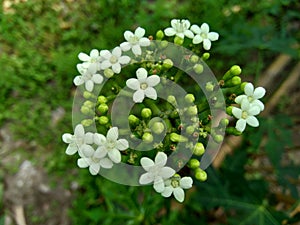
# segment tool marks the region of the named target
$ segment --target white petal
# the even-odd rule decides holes
[[[92,146],[84,144],[84,146],[83,144],[80,148],[82,152],[85,157],[91,157],[94,153],[95,152]]]
[[[167,186],[169,187],[165,187],[164,191],[160,194],[164,197],[170,197],[172,195],[173,191],[173,187],[171,186]]]
[[[124,64],[128,64],[130,61],[131,60],[129,56],[121,56],[118,61],[120,63],[124,65]]]
[[[115,163],[120,163],[121,161],[121,155],[119,151],[120,150],[114,149],[110,150],[109,149],[108,154],[109,158]]]
[[[106,146],[99,146],[95,152],[94,155],[95,158],[102,158],[106,156],[107,152],[106,148],[104,147]]]
[[[92,175],[95,175],[99,173],[100,169],[100,164],[98,163],[94,163],[90,165],[89,170]]]
[[[176,33],[175,29],[170,27],[168,29],[167,27],[164,31],[165,35],[168,36],[174,36]]]
[[[139,103],[143,102],[144,96],[145,98],[144,91],[142,90],[137,90],[133,95],[133,101],[137,103]]]
[[[112,55],[116,56],[118,58],[121,56],[122,52],[120,47],[115,47],[112,51]]]
[[[110,67],[111,67],[112,64],[111,64],[109,60],[104,60],[101,64],[101,69],[104,70]]]
[[[148,77],[147,76],[146,83],[149,84],[147,85],[152,87],[157,85],[157,83],[158,85],[160,81],[160,77],[156,75],[152,75]]]
[[[260,112],[261,111],[259,107],[255,105],[251,105],[251,107],[248,111],[249,115],[253,115],[251,116],[255,115],[258,115]]]
[[[232,110],[233,115],[238,119],[240,119],[242,115],[242,110],[236,107],[233,107]]]
[[[68,133],[66,133],[62,135],[62,139],[65,143],[70,144],[72,141],[72,137],[74,136]]]
[[[134,35],[139,38],[142,38],[145,34],[145,29],[144,29],[140,27],[138,27],[135,31]]]
[[[203,42],[203,46],[205,50],[210,50],[211,46],[211,41],[208,39],[204,39]]]
[[[81,168],[85,168],[89,166],[90,164],[90,159],[88,158],[81,158],[77,160],[77,165]]]
[[[70,144],[69,146],[68,144],[68,146],[65,153],[68,155],[73,155],[78,151],[78,147],[75,145]]]
[[[106,158],[102,158],[104,159],[101,159],[99,163],[100,163],[101,167],[106,168],[104,169],[109,169],[113,167],[113,163],[110,159]]]
[[[87,91],[92,92],[94,87],[94,82],[91,80],[89,80],[85,82],[85,87]]]
[[[113,141],[115,142],[118,138],[118,129],[117,127],[113,127],[109,129],[107,133],[107,140]]]
[[[184,33],[176,33],[176,36],[181,37],[179,38],[184,39]]]
[[[192,43],[193,41],[193,44],[198,44],[202,42],[203,40],[203,39],[200,35],[196,35],[193,39]]]
[[[201,26],[201,30],[202,32],[207,34],[209,31],[209,27],[207,23],[203,23]]]
[[[246,95],[240,95],[236,97],[235,100],[236,103],[241,104],[241,103],[244,98],[248,98],[247,97]]]
[[[132,45],[128,42],[124,42],[120,44],[120,46],[122,50],[122,51],[126,51],[130,50],[131,46]]]
[[[124,38],[127,40],[125,41],[129,41],[134,35],[131,31],[125,31],[124,34]]]
[[[84,138],[85,133],[84,128],[82,124],[77,124],[79,125],[76,125],[74,132],[75,137],[78,138]]]
[[[149,46],[150,44],[150,40],[147,38],[141,38],[139,41],[139,45],[142,46]]]
[[[76,76],[73,81],[73,83],[77,86],[82,85],[84,82],[84,80],[82,76]]]
[[[118,63],[114,63],[116,64],[112,64],[112,70],[115,72],[113,73],[119,74],[121,70],[121,65]]]
[[[190,23],[189,20],[185,19],[186,20],[181,20],[181,21],[185,26],[187,29],[190,27]]]
[[[176,172],[175,170],[169,167],[164,167],[160,170],[160,173],[161,171],[160,176],[165,179],[172,177]]]
[[[146,69],[142,68],[140,68],[136,70],[136,75],[139,81],[140,81],[140,80],[144,82],[144,81],[147,77],[148,73]]]
[[[192,25],[190,29],[192,31],[196,34],[200,34],[201,32],[201,30],[199,26],[197,25]]]
[[[148,184],[152,182],[153,182],[153,178],[152,175],[151,177],[149,173],[145,173],[141,175],[139,179],[139,183],[142,184]]]
[[[125,139],[120,139],[118,140],[117,140],[116,144],[116,148],[121,151],[128,149],[129,145],[128,141]]]
[[[157,98],[157,94],[156,91],[153,87],[149,87],[145,89],[144,92],[145,96],[154,100],[158,99]]]
[[[251,102],[253,103],[251,104],[258,106],[262,112],[264,109],[264,104],[259,100],[255,100]]]
[[[253,127],[258,127],[259,126],[259,122],[256,117],[252,116],[248,116],[246,120],[247,124]]]
[[[171,25],[174,29],[177,25],[178,24],[180,23],[180,20],[176,19],[172,19],[171,21]]]
[[[259,99],[263,97],[265,95],[266,91],[263,87],[259,87],[255,88],[253,95],[253,96],[255,99]]]
[[[241,107],[243,111],[248,111],[250,107],[250,102],[249,104],[248,98],[247,100],[246,98],[242,100]]]
[[[86,144],[93,144],[94,142],[94,134],[90,132],[87,132],[85,135],[84,140]]]
[[[159,177],[155,179],[154,182],[153,186],[156,192],[160,193],[164,191],[164,183],[162,178],[160,177]]]
[[[94,74],[92,78],[92,81],[97,84],[101,84],[103,81],[103,77],[99,74]]]
[[[185,194],[182,188],[178,187],[176,188],[175,188],[173,192],[174,196],[175,197],[177,201],[182,202],[184,201],[185,195]]]
[[[85,53],[79,53],[78,58],[80,59],[78,60],[85,61],[89,61],[90,60],[90,56],[89,56]]]
[[[126,81],[126,86],[133,90],[138,90],[140,88],[140,84],[138,80],[134,78],[131,78]]]
[[[137,44],[135,45],[133,45],[132,48],[132,52],[136,55],[141,55],[142,54],[141,47]]]
[[[211,41],[215,41],[218,40],[219,36],[219,34],[215,32],[212,32],[208,33],[208,37],[207,35],[208,39],[210,39]]]
[[[101,50],[100,55],[104,58],[108,60],[110,59],[112,55],[110,51],[106,50]]]
[[[89,63],[80,63],[82,64],[78,64],[76,65],[77,69],[80,74],[84,74],[89,66],[91,64]]]
[[[155,165],[158,165],[162,167],[166,164],[167,160],[167,155],[163,152],[159,152],[156,154],[155,161]]]
[[[92,49],[90,53],[90,56],[94,58],[98,57],[99,55],[99,51],[96,49]]]
[[[194,36],[193,32],[189,30],[185,30],[184,33],[185,36],[192,39]]]
[[[141,164],[144,170],[149,171],[149,168],[153,166],[154,166],[154,162],[149,158],[145,157],[142,157],[140,161]]]
[[[252,96],[253,95],[254,87],[252,83],[247,83],[245,86],[244,91],[247,96]]]
[[[104,135],[97,133],[95,133],[94,136],[94,143],[97,145],[104,145],[106,142],[106,137]]]
[[[245,130],[246,124],[246,120],[242,119],[239,119],[236,124],[236,129],[241,132],[243,132]]]
[[[188,189],[192,187],[193,181],[191,177],[183,177],[182,179],[181,177],[180,183],[180,187],[186,189]]]

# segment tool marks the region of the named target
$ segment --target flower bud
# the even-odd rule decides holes
[[[86,127],[87,127],[93,124],[93,120],[91,119],[85,119],[81,121],[81,124]]]
[[[226,118],[222,118],[220,122],[220,126],[223,127],[224,127],[228,126],[229,122],[230,121]]]
[[[203,181],[207,180],[207,173],[203,170],[199,168],[198,167],[195,171],[195,178],[200,181]]]
[[[160,45],[162,48],[166,48],[168,45],[168,41],[164,40],[160,42]]]
[[[218,143],[221,143],[223,140],[224,139],[222,135],[218,134],[214,134],[216,135],[213,135],[213,139]]]
[[[84,91],[83,96],[83,97],[87,99],[92,98],[94,98],[96,96],[90,92],[86,91]]]
[[[109,109],[107,105],[104,103],[103,103],[98,106],[98,110],[101,114],[105,114],[108,110]]]
[[[186,142],[189,140],[187,138],[183,136],[176,133],[171,133],[170,136],[170,140],[173,142]]]
[[[141,112],[141,116],[144,118],[150,118],[152,116],[152,112],[150,108],[143,108]]]
[[[107,102],[107,98],[104,96],[102,95],[98,97],[98,101],[100,104],[105,103]]]
[[[241,82],[240,88],[243,92],[245,88],[245,86],[246,86],[248,82],[243,82],[242,84]]]
[[[204,145],[202,143],[198,142],[199,143],[196,143],[193,150],[193,154],[197,156],[200,156],[204,154],[205,150]]]
[[[91,113],[93,111],[88,107],[83,105],[83,107],[82,105],[80,111],[85,115],[87,115]]]
[[[231,116],[233,115],[232,112],[233,106],[228,106],[226,109],[226,113]]]
[[[162,64],[163,68],[168,69],[172,68],[173,66],[173,61],[170,59],[165,59],[163,62],[163,66]]]
[[[194,126],[191,125],[186,128],[186,133],[190,135],[194,133],[195,129]]]
[[[227,134],[236,135],[234,136],[239,136],[243,133],[239,131],[234,127],[227,127],[225,131],[226,131]]]
[[[198,111],[197,106],[196,105],[188,107],[187,112],[188,114],[192,116],[197,115]]]
[[[190,58],[190,62],[195,63],[197,63],[199,59],[200,58],[196,55],[192,55]]]
[[[113,70],[109,68],[108,68],[104,70],[104,76],[107,78],[111,78],[114,74]]]
[[[193,68],[194,70],[197,74],[201,74],[203,71],[203,66],[200,64],[195,64]]]
[[[140,122],[139,118],[134,115],[129,115],[128,120],[129,120],[129,124],[133,126],[137,126]]]
[[[171,103],[173,105],[177,105],[177,102],[175,96],[171,95],[170,94],[167,98],[167,101]]]
[[[160,134],[164,131],[165,127],[163,123],[161,122],[154,122],[152,126],[151,125],[151,130],[156,134]]]
[[[240,75],[242,71],[240,67],[241,66],[235,65],[231,67],[230,72],[235,76],[236,76]]]
[[[156,40],[162,40],[164,37],[164,32],[162,30],[158,30],[156,33]]]
[[[214,88],[214,84],[213,86],[212,82],[207,82],[205,88],[207,91],[212,92],[213,92]]]
[[[94,103],[88,100],[84,102],[83,106],[88,107],[90,109],[92,109],[94,107]]]
[[[200,164],[199,160],[197,159],[190,159],[188,163],[188,166],[192,169],[194,169],[199,168]]]
[[[195,98],[193,94],[187,94],[185,97],[185,101],[188,103],[193,103],[195,100]]]
[[[184,43],[184,39],[181,38],[177,36],[175,36],[174,41],[174,43],[178,45],[182,45]]]
[[[103,125],[107,124],[109,121],[108,117],[104,116],[100,116],[98,121],[99,121],[100,124]]]
[[[153,137],[151,133],[147,132],[143,134],[142,139],[143,141],[147,143],[151,143],[153,141]]]
[[[225,81],[224,85],[222,86],[225,87],[233,87],[241,84],[241,78],[239,76],[235,76],[230,79]]]
[[[207,52],[202,55],[202,60],[206,60],[209,59],[210,55],[211,54]]]

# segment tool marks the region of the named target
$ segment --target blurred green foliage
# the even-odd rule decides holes
[[[64,155],[65,146],[61,140],[61,134],[71,130],[71,111],[74,88],[72,81],[77,72],[75,66],[78,62],[77,56],[79,52],[89,52],[92,48],[111,49],[123,41],[123,32],[141,26],[145,28],[147,35],[154,35],[157,30],[168,27],[171,18],[187,18],[193,23],[208,22],[212,30],[220,33],[220,39],[212,48],[213,59],[208,64],[220,77],[232,64],[240,64],[246,76],[256,79],[277,54],[286,53],[297,59],[300,52],[295,48],[300,38],[299,26],[300,12],[300,2],[296,0],[245,1],[231,0],[207,0],[133,1],[125,0],[91,1],[29,0],[11,6],[9,10],[2,6],[0,12],[0,125],[8,124],[16,137],[37,143],[45,147],[47,153],[41,152],[39,157],[47,156],[45,167],[56,176],[64,178],[71,170],[75,174],[64,179],[67,187],[74,181],[79,184],[79,189],[75,191],[75,199],[70,210],[70,217],[74,224],[226,224],[281,224],[284,219],[287,224],[293,224],[300,216],[290,219],[287,210],[276,211],[278,200],[269,190],[269,185],[262,174],[250,175],[245,169],[245,165],[251,164],[251,159],[263,151],[271,161],[280,185],[289,190],[293,198],[291,210],[297,205],[298,193],[290,179],[298,176],[293,164],[283,168],[279,164],[284,146],[289,146],[291,142],[291,133],[287,131],[293,123],[284,116],[280,115],[264,119],[258,133],[249,129],[243,146],[227,159],[220,170],[209,169],[207,183],[196,183],[196,188],[189,193],[184,205],[178,205],[169,199],[164,199],[149,187],[138,188],[118,185],[99,177],[91,177],[87,171],[78,169],[74,172],[76,159]],[[67,114],[53,127],[52,115],[61,106]],[[269,140],[264,149],[260,150],[260,144],[265,136]],[[216,219],[215,212],[221,211],[221,216]],[[0,224],[3,219],[0,214]]]

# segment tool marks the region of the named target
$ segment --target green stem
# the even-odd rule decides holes
[[[162,113],[160,109],[155,105],[157,104],[154,104],[151,100],[147,99],[144,99],[144,101],[145,105],[151,109],[153,113],[153,115],[161,115]]]

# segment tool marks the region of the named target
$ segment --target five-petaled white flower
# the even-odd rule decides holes
[[[125,31],[124,33],[124,37],[127,42],[124,42],[120,44],[120,46],[123,51],[127,51],[131,49],[134,54],[137,55],[141,55],[142,53],[141,46],[148,46],[150,45],[150,41],[148,38],[144,37],[145,33],[145,29],[138,27],[133,34],[131,31]]]
[[[193,181],[191,177],[186,177],[180,178],[180,176],[179,175],[175,175],[169,179],[165,180],[165,188],[163,192],[160,194],[164,197],[170,197],[172,194],[172,192],[174,196],[179,202],[183,202],[185,197],[185,194],[183,189],[188,189],[192,187]]]
[[[79,85],[85,84],[85,87],[87,91],[92,92],[94,87],[94,84],[100,84],[103,82],[103,78],[102,75],[96,73],[96,72],[95,68],[91,67],[86,68],[81,64],[77,64],[77,68],[81,75],[76,76],[73,81],[76,86],[81,86]]]
[[[153,188],[159,193],[163,192],[164,190],[164,180],[169,178],[175,174],[175,170],[169,167],[165,167],[167,160],[167,156],[166,154],[162,152],[158,152],[155,158],[155,159],[154,163],[150,158],[144,157],[141,158],[140,162],[143,168],[147,172],[141,175],[139,179],[139,183],[142,184],[148,184],[154,182]]]
[[[236,128],[238,131],[243,132],[247,124],[253,127],[257,127],[259,126],[259,122],[255,116],[256,114],[257,116],[260,112],[260,108],[259,107],[255,105],[251,105],[247,99],[244,99],[241,103],[241,108],[233,107],[232,112],[233,114],[238,120],[236,124]]]
[[[183,39],[184,39],[185,36],[192,39],[194,36],[193,32],[190,29],[189,31],[190,25],[190,24],[189,20],[181,19],[183,20],[176,19],[172,19],[171,22],[171,27],[166,28],[164,31],[165,35],[168,36],[173,36],[175,35]]]
[[[126,85],[131,89],[136,91],[133,95],[133,101],[137,103],[141,103],[145,97],[145,96],[154,100],[158,99],[157,98],[157,94],[156,91],[153,87],[157,85],[160,81],[160,77],[156,75],[152,75],[148,77],[147,78],[148,73],[146,69],[142,68],[139,68],[136,72],[137,79],[135,78],[131,78],[126,81]]]
[[[101,64],[101,69],[105,70],[106,69],[110,67],[111,67],[114,73],[119,74],[121,70],[121,65],[124,65],[129,63],[131,59],[130,58],[129,56],[122,56],[122,51],[120,47],[115,47],[111,52],[107,50],[102,50],[100,53],[100,54],[103,58],[103,62]]]
[[[93,49],[90,51],[90,55],[89,55],[85,53],[79,53],[78,57],[83,63],[82,62],[83,67],[87,68],[92,67],[92,69],[96,71],[101,69],[100,68],[101,57],[98,50],[97,49]]]
[[[92,175],[95,175],[99,173],[101,167],[108,169],[112,168],[113,164],[111,160],[106,157],[105,156],[105,152],[102,151],[98,149],[95,152],[94,148],[90,153],[77,160],[77,165],[81,168],[85,168],[89,167],[89,170]]]
[[[265,95],[266,91],[263,87],[258,87],[254,89],[254,87],[252,83],[247,83],[244,89],[245,95],[241,95],[236,97],[235,100],[236,103],[241,104],[241,102],[245,99],[247,99],[251,105],[255,105],[259,107],[261,112],[262,111],[264,110],[264,104],[259,100],[257,100],[261,98]]]
[[[94,135],[94,143],[99,146],[96,151],[100,153],[104,156],[108,155],[108,158],[114,162],[115,163],[120,163],[121,161],[121,155],[120,151],[126,150],[129,146],[128,140],[124,139],[118,139],[119,134],[118,133],[118,129],[117,127],[113,127],[108,130],[106,138],[104,135],[96,133]]]
[[[93,150],[93,148],[89,145],[92,144],[93,144],[93,134],[89,132],[85,133],[83,125],[79,124],[75,127],[74,131],[74,135],[67,133],[63,134],[62,137],[63,141],[68,144],[69,144],[66,150],[66,154],[69,155],[73,155],[77,152],[78,152],[80,156],[89,155]]]
[[[198,25],[193,25],[191,26],[191,30],[196,34],[194,38],[193,39],[193,44],[198,44],[202,42],[203,42],[203,46],[205,50],[209,50],[211,47],[211,41],[215,41],[218,40],[219,36],[219,34],[215,32],[209,32],[209,27],[207,23],[203,23],[200,28]]]

